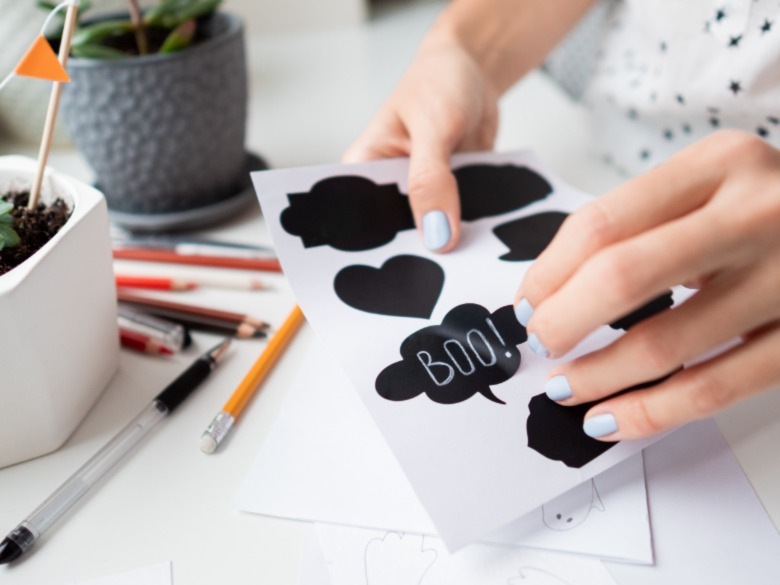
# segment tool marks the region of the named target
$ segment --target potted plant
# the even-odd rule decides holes
[[[4,379],[0,385],[0,468],[57,449],[77,426],[117,369],[119,345],[107,207],[99,191],[46,168],[63,83],[70,81],[64,68],[80,0],[67,0],[56,7],[49,18],[66,8],[62,48],[58,57],[40,33],[11,73],[0,81],[0,91],[18,76],[53,81],[38,161],[12,156],[0,157],[0,333],[0,370]]]
[[[117,368],[119,349],[108,217],[105,199],[93,188],[54,171],[46,172],[42,185],[40,204],[33,210],[26,209],[26,198],[38,169],[34,160],[16,156],[2,156],[0,160],[0,328],[0,370],[3,376],[0,393],[0,468],[56,449],[68,438],[106,386]]]
[[[221,0],[163,0],[142,12],[135,0],[130,0],[128,13],[89,20],[82,17],[73,40],[68,72],[73,82],[63,92],[62,117],[70,137],[95,172],[98,187],[106,196],[113,221],[130,229],[149,230],[192,227],[228,217],[254,200],[249,181],[249,170],[263,165],[257,158],[247,154],[244,147],[247,99],[247,86],[243,26],[239,17],[217,10]]]

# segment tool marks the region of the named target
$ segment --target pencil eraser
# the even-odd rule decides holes
[[[202,452],[206,454],[212,454],[216,450],[217,446],[217,441],[212,436],[208,434],[204,434],[201,438],[200,443],[200,447]]]

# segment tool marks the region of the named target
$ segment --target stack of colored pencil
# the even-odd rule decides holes
[[[117,294],[119,302],[131,305],[157,317],[161,317],[191,328],[209,331],[241,338],[251,338],[266,337],[266,331],[270,326],[266,323],[248,315],[188,304],[160,300],[134,294],[120,289]]]

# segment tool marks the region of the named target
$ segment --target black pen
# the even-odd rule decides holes
[[[156,424],[175,410],[216,367],[230,344],[229,337],[201,356],[186,370],[170,384],[134,419],[67,480],[47,499],[0,542],[0,564],[8,563],[20,557],[69,509],[83,496],[139,442]]]

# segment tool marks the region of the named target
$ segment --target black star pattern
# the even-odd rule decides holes
[[[756,133],[762,138],[767,138],[769,135],[769,131],[764,127],[760,126],[756,129]]]
[[[775,22],[767,20],[766,18],[764,22],[761,26],[760,29],[762,33],[762,35],[766,33],[771,31],[773,23]]]
[[[639,155],[642,160],[647,160],[650,158],[651,154],[649,150],[645,149],[643,149],[640,153]]]
[[[729,90],[732,91],[733,95],[736,96],[742,89],[740,82],[732,80],[729,86]]]
[[[676,100],[679,104],[684,105],[685,105],[685,99],[683,95],[679,94],[676,96]]]
[[[663,131],[663,135],[666,140],[671,141],[674,137],[673,131],[670,129],[666,129]]]
[[[767,119],[768,122],[774,125],[776,125],[780,124],[780,118],[773,116],[768,116]]]
[[[636,120],[638,117],[638,113],[636,109],[632,108],[630,108],[627,112],[627,116],[629,119]]]
[[[712,114],[716,114],[719,113],[719,108],[713,107],[709,107],[708,106],[707,111]]]
[[[660,48],[661,52],[666,52],[667,50],[667,43],[662,41],[660,44]]]
[[[721,8],[716,11],[715,20],[719,22],[719,21],[723,20],[726,16],[725,10]]]
[[[730,41],[729,42],[728,47],[731,47],[738,48],[740,43],[742,39],[742,35],[736,35],[738,36],[734,36],[730,37]]]
[[[688,134],[689,134],[692,132],[692,128],[691,127],[688,123],[684,123],[682,126],[682,129],[683,133]]]
[[[718,118],[714,116],[711,116],[709,120],[710,123],[713,128],[717,128],[720,126],[720,122]]]

